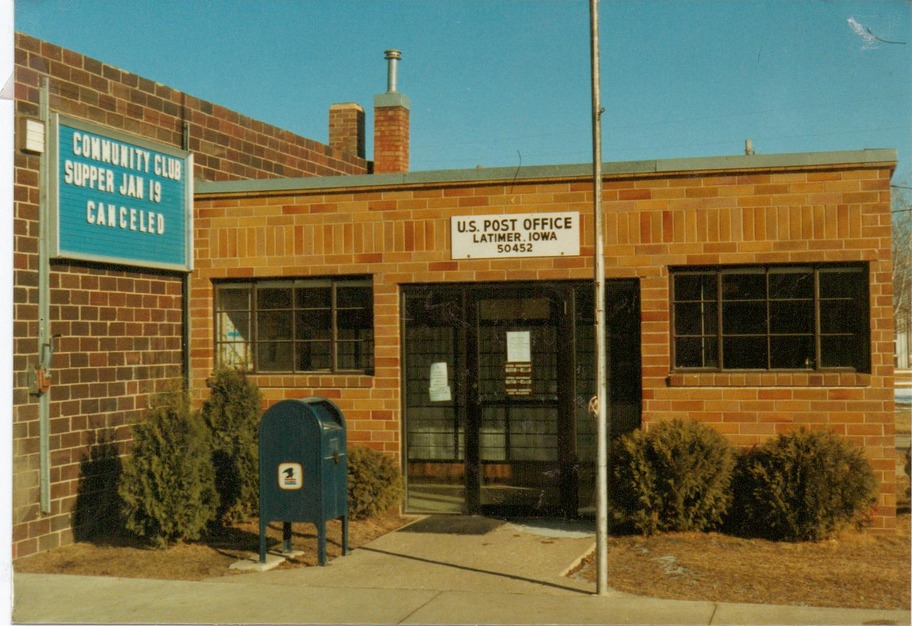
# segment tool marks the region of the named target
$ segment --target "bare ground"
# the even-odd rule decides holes
[[[832,539],[816,543],[789,543],[740,538],[713,533],[669,533],[646,538],[641,536],[613,537],[609,540],[607,584],[621,591],[660,598],[710,601],[865,608],[910,609],[910,529],[909,514],[898,517],[898,532],[894,535],[879,535],[868,532],[847,531]],[[596,573],[590,556],[575,574],[594,582]]]
[[[235,575],[235,571],[228,569],[231,564],[253,553],[259,553],[259,523],[255,520],[228,528],[205,541],[176,545],[163,549],[150,547],[134,540],[124,539],[93,543],[81,542],[17,560],[13,563],[16,573],[48,573],[176,580],[198,580],[227,575]],[[391,514],[365,520],[352,520],[349,524],[349,548],[354,549],[406,524],[413,519]],[[304,553],[279,567],[317,566],[317,536],[314,524],[292,524],[292,537],[293,549]],[[331,560],[341,554],[341,524],[338,520],[327,523],[327,559]],[[277,547],[282,541],[282,524],[274,523],[269,526],[267,536],[270,549]]]
[[[909,514],[899,516],[899,532],[894,535],[879,535],[868,532],[847,532],[831,540],[818,543],[784,543],[744,539],[713,533],[671,533],[648,537],[635,536],[611,537],[609,545],[608,584],[619,590],[640,595],[665,598],[735,602],[896,609],[910,609],[910,531]],[[258,526],[255,521],[230,529],[206,542],[180,545],[161,550],[134,543],[78,543],[16,561],[14,571],[166,579],[196,580],[232,574],[227,567],[245,554],[259,551]],[[411,519],[391,515],[365,521],[351,521],[349,533],[350,547],[355,548],[407,523]],[[305,554],[281,567],[311,566],[316,564],[316,533],[311,524],[294,524],[294,548]],[[336,558],[341,550],[341,531],[339,521],[328,524],[328,559]],[[589,558],[573,575],[594,580],[595,570]],[[269,531],[271,546],[281,541],[281,524],[273,524]]]

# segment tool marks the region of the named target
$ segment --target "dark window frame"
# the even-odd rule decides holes
[[[357,374],[374,375],[374,311],[372,278],[363,276],[284,279],[279,278],[221,281],[214,284],[213,326],[216,363],[242,368],[252,374]]]
[[[867,264],[785,264],[779,265],[760,265],[677,267],[670,268],[670,323],[672,372],[706,372],[847,371],[865,373],[871,372],[870,279]]]

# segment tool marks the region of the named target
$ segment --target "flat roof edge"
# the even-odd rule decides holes
[[[376,174],[222,181],[195,181],[193,195],[296,191],[345,188],[432,184],[485,182],[553,178],[579,178],[592,174],[592,164],[569,164],[565,165],[549,165],[420,171],[397,174]],[[609,162],[603,163],[603,176],[614,176],[646,174],[669,174],[679,172],[769,169],[796,167],[817,167],[833,165],[860,165],[897,162],[898,154],[896,149],[865,149],[850,151],[723,156],[719,157],[694,157],[673,159]]]

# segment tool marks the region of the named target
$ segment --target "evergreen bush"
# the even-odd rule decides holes
[[[185,393],[180,391],[167,394],[151,409],[144,421],[132,426],[134,445],[131,455],[125,461],[117,491],[124,502],[126,525],[129,530],[159,546],[199,538],[206,527],[215,518],[218,502],[208,432],[198,414],[191,410]]]
[[[347,459],[347,477],[348,513],[350,519],[363,519],[375,516],[386,512],[399,503],[403,493],[401,472],[394,459],[382,453],[366,447],[349,447]]]
[[[201,411],[203,419],[210,430],[213,448],[212,459],[216,474],[216,482],[221,502],[217,518],[221,522],[240,521],[255,516],[258,511],[259,478],[258,457],[258,428],[262,413],[262,398],[258,388],[240,369],[222,368],[215,371],[209,382],[210,396],[204,403]]]
[[[742,454],[739,459],[733,484],[735,499],[729,524],[733,532],[775,540],[796,541],[817,541],[852,523],[862,523],[876,501],[877,487],[872,467],[860,449],[831,432],[802,429],[778,437]]]
[[[630,525],[643,534],[667,531],[705,531],[721,525],[731,503],[730,484],[735,461],[734,452],[724,437],[707,426],[693,421],[675,420],[658,424],[648,431],[637,430],[625,435],[615,442],[611,456],[612,478],[610,492],[614,519],[624,525]]]

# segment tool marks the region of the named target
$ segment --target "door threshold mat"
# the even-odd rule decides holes
[[[405,532],[435,534],[484,535],[507,523],[503,520],[477,516],[455,515],[432,515],[397,530],[397,532]]]

